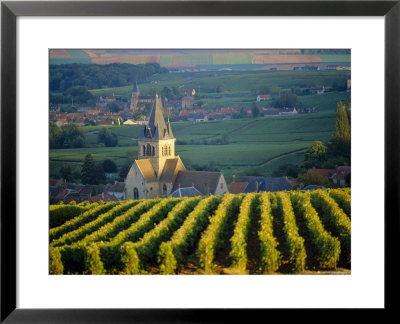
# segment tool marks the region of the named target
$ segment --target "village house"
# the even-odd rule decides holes
[[[162,100],[156,95],[147,125],[143,125],[138,140],[138,159],[134,160],[125,180],[125,199],[141,199],[161,197],[167,197],[173,192],[180,188],[194,187],[203,194],[222,194],[228,191],[225,180],[221,172],[186,171],[185,167],[180,157],[175,155],[175,144],[176,140],[173,134],[170,122],[165,122],[162,109]]]
[[[270,177],[248,176],[237,176],[239,177],[234,177],[234,181],[230,184],[229,189],[229,193],[239,193],[260,192],[265,191],[270,192],[291,190],[292,185],[290,181],[287,177]]]
[[[186,96],[182,98],[181,105],[182,109],[190,108],[193,107],[194,100],[192,96]]]
[[[326,91],[325,90],[324,86],[314,86],[310,88],[310,93],[313,94],[322,94]]]
[[[331,178],[333,183],[341,187],[349,186],[350,184],[351,171],[351,167],[349,166],[340,166],[335,168],[335,172],[332,174]]]
[[[261,94],[257,96],[256,101],[258,102],[262,101],[271,100],[272,98],[270,94]]]

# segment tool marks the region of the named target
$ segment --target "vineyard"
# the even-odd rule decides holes
[[[253,193],[233,195],[181,198],[170,198],[146,200],[132,200],[103,203],[87,203],[50,206],[49,255],[49,274],[260,274],[313,273],[343,269],[349,271],[351,267],[351,192],[349,188],[306,191],[274,192]]]

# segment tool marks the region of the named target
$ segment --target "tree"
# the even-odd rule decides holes
[[[119,112],[120,110],[120,109],[119,105],[115,102],[114,101],[112,102],[107,103],[107,107],[106,105],[107,110],[113,113]]]
[[[110,159],[105,159],[102,164],[102,165],[104,172],[109,173],[113,173],[117,172],[117,165]]]
[[[74,103],[83,103],[94,102],[94,98],[91,92],[89,92],[87,87],[85,86],[72,86],[65,91],[64,95],[68,97],[68,96],[74,100]]]
[[[61,127],[61,129],[60,142],[62,146],[70,148],[75,147],[82,147],[84,144],[84,132],[78,125],[74,124],[68,124]]]
[[[84,184],[97,184],[99,183],[99,179],[97,179],[97,175],[98,169],[96,169],[96,164],[91,154],[90,153],[86,155],[82,168],[81,175],[81,179]]]
[[[252,107],[252,115],[254,118],[259,116],[260,112],[255,102],[254,104],[253,102]]]
[[[118,139],[117,135],[111,132],[108,128],[104,127],[99,131],[99,132],[97,140],[98,143],[104,143],[106,147],[114,147],[118,145]]]
[[[56,123],[50,121],[49,124],[49,143],[50,149],[59,147],[62,143],[61,142],[61,131],[60,127],[58,127]]]
[[[65,164],[63,163],[60,168],[60,170],[59,172],[62,178],[63,179],[67,182],[71,181],[73,177],[72,176],[72,170],[70,165],[69,164]]]
[[[295,94],[289,93],[285,93],[280,96],[279,105],[281,107],[288,107],[293,108],[298,107],[299,103],[298,96]]]
[[[303,163],[304,167],[308,168],[313,167],[321,167],[321,163],[326,160],[327,154],[327,150],[323,143],[320,141],[315,141],[311,147],[309,148],[305,154],[304,162]]]
[[[337,104],[337,111],[335,125],[335,129],[336,131],[335,136],[350,141],[350,125],[348,115],[346,110],[341,101],[340,100]]]
[[[225,85],[223,84],[221,84],[217,86],[216,91],[218,93],[224,92],[226,89]]]
[[[303,174],[298,177],[297,182],[298,184],[302,183],[304,186],[311,185],[317,185],[327,187],[331,186],[330,185],[329,179],[317,173],[310,170],[307,171],[307,172]]]
[[[130,165],[128,164],[123,165],[120,169],[119,174],[119,179],[120,181],[124,181],[130,169]]]

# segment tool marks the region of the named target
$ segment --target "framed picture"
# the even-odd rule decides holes
[[[265,316],[269,309],[321,308],[325,309],[368,308],[392,310],[396,303],[391,296],[396,288],[394,238],[398,235],[399,113],[400,1],[131,1],[119,2],[3,1],[1,8],[2,37],[1,96],[1,321],[6,323],[53,322],[85,323],[90,322],[234,322],[237,316]],[[351,53],[351,87],[345,71],[346,87],[352,91],[355,125],[352,129],[352,166],[357,165],[352,176],[352,210],[353,216],[351,273],[346,276],[272,276],[224,276],[62,276],[49,276],[47,218],[44,223],[41,215],[48,212],[48,138],[48,126],[49,78],[49,59],[64,59],[61,52],[65,48],[75,50],[88,49],[216,49],[288,49],[286,54],[295,55],[292,49],[344,49]],[[142,157],[171,155],[171,145],[163,146],[160,152],[149,144],[155,130],[145,127],[137,154]],[[139,98],[139,83],[132,92],[131,110],[145,109],[145,97]],[[129,199],[150,198],[150,190],[135,191],[132,186]],[[299,111],[285,103],[277,113],[290,114]],[[306,91],[315,91],[316,96],[326,88],[315,85]],[[311,64],[300,66],[293,64],[292,69],[314,68]],[[270,99],[260,92],[255,103]],[[191,99],[197,89],[190,88],[186,100]],[[341,87],[333,78],[328,87]],[[363,292],[367,280],[371,291]],[[165,135],[171,133],[168,119]],[[225,91],[221,85],[217,86],[216,93]],[[36,141],[45,138],[46,143],[36,145]],[[292,88],[292,94],[306,90]],[[101,95],[105,107],[109,98]],[[267,65],[270,71],[278,68],[274,65]],[[95,52],[103,60],[104,53]],[[272,295],[264,296],[269,288]],[[343,69],[349,68],[346,64],[340,64]],[[25,249],[29,245],[35,249]]]

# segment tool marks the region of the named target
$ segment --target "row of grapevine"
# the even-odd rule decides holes
[[[292,193],[290,196],[296,213],[305,224],[307,229],[307,240],[313,244],[313,251],[315,254],[313,260],[316,264],[318,269],[331,269],[335,268],[340,254],[340,243],[338,239],[334,237],[332,237],[324,227],[315,209],[312,207],[309,194],[305,193]]]
[[[241,202],[242,196],[236,196],[232,194],[225,194],[224,198],[215,213],[210,220],[210,224],[202,236],[199,243],[198,252],[197,250],[200,266],[203,267],[206,273],[213,273],[216,266],[214,260],[217,252],[223,244],[223,236],[229,223],[237,214]]]
[[[350,219],[338,203],[338,196],[346,198],[350,194],[342,189],[269,193],[227,194],[220,196],[135,200],[77,206],[88,209],[60,226],[50,229],[52,240],[50,244],[50,274],[140,274],[151,273],[164,274],[191,273],[247,273],[302,272],[306,270],[334,270],[337,266],[349,268],[351,231]],[[66,205],[51,210],[67,210]]]
[[[146,271],[146,266],[152,265],[156,265],[157,259],[157,254],[160,244],[164,241],[168,240],[171,236],[182,224],[185,218],[193,209],[199,201],[200,197],[195,197],[193,198],[185,199],[179,203],[169,212],[167,217],[160,222],[156,227],[144,234],[144,236],[138,241],[134,243],[129,241],[124,243],[121,247],[122,251],[122,261],[125,265],[124,272],[128,274],[138,274]]]
[[[277,195],[278,201],[278,205],[282,212],[283,221],[284,243],[286,248],[284,255],[285,260],[288,264],[290,270],[294,272],[304,271],[306,258],[306,251],[304,245],[304,240],[299,234],[298,228],[290,199],[288,193],[278,192]]]
[[[70,204],[66,205],[62,204],[58,205],[51,205],[49,212],[49,227],[54,228],[60,226],[69,220],[79,215],[93,207],[98,204],[80,203],[82,204]]]
[[[351,248],[351,222],[349,218],[345,213],[338,205],[334,199],[325,191],[321,190],[315,190],[311,195],[311,199],[312,203],[316,208],[321,219],[327,229],[333,236],[338,237],[341,244],[342,253],[341,256],[341,262],[345,264],[350,262]]]
[[[245,196],[240,206],[240,210],[234,231],[233,235],[231,238],[231,248],[230,255],[232,262],[232,267],[238,269],[242,271],[246,269],[248,260],[247,255],[247,246],[249,231],[250,229],[251,217],[254,212],[255,205],[258,201],[258,196],[253,193]]]
[[[260,221],[260,229],[258,233],[258,236],[260,240],[260,248],[261,252],[260,261],[263,274],[264,273],[272,273],[278,270],[281,264],[281,255],[277,247],[279,243],[278,242],[274,235],[273,226],[273,220],[270,199],[271,195],[267,193],[262,193],[259,198],[260,202],[260,212],[261,216]]]
[[[144,200],[129,209],[121,215],[117,217],[111,222],[104,225],[97,230],[87,235],[76,243],[90,243],[100,241],[107,241],[113,238],[120,232],[126,229],[134,223],[139,220],[142,214],[146,212],[160,200]]]
[[[100,215],[106,212],[115,206],[120,204],[117,202],[112,202],[105,204],[93,204],[94,206],[85,212],[75,217],[61,225],[52,229],[51,227],[49,235],[50,237],[50,242],[59,238],[63,235],[79,228],[85,224],[94,220]]]
[[[329,194],[338,204],[343,211],[351,218],[351,197],[349,193],[347,191],[343,190],[328,190]]]
[[[170,240],[161,244],[159,254],[160,272],[163,274],[174,274],[178,267],[183,264],[186,259],[189,250],[194,248],[198,235],[203,231],[208,224],[209,218],[221,201],[220,196],[212,196],[202,199],[194,210],[189,214],[183,224],[173,235]]]
[[[97,218],[73,231],[66,233],[59,238],[51,242],[51,246],[57,246],[68,245],[80,240],[81,239],[100,228],[101,226],[108,223],[118,216],[122,214],[127,210],[138,203],[138,201],[126,201],[116,206],[107,212],[100,215]]]

